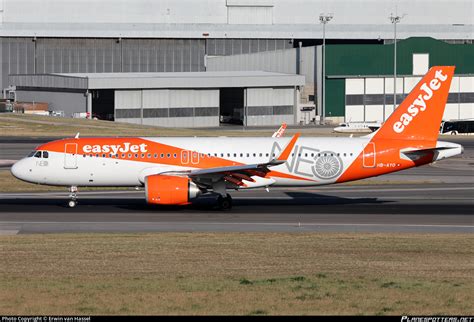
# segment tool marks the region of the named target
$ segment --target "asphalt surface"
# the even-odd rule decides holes
[[[274,188],[269,192],[258,190],[231,192],[234,199],[234,207],[229,211],[213,210],[214,196],[205,196],[191,206],[181,207],[162,207],[146,205],[143,191],[79,192],[79,205],[73,209],[66,208],[68,198],[67,193],[50,193],[0,194],[0,234],[85,232],[217,231],[308,232],[416,232],[439,233],[474,233],[474,139],[448,137],[441,140],[460,143],[466,148],[463,156],[442,161],[435,164],[366,180],[356,184],[306,188]],[[1,159],[5,159],[4,153],[14,159],[19,155],[23,155],[42,142],[4,142],[0,141]],[[3,150],[8,143],[10,150]]]

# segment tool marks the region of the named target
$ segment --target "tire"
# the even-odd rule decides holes
[[[452,130],[451,135],[457,135],[458,133],[458,131],[453,131]]]
[[[69,200],[68,203],[68,207],[71,208],[72,208],[76,207],[77,203],[77,201],[73,200]]]
[[[226,197],[219,196],[217,200],[217,205],[219,210],[228,210],[232,208],[232,199],[230,195],[228,193]]]

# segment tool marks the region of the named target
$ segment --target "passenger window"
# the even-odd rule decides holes
[[[266,157],[270,156],[268,155],[270,154],[266,153]]]
[[[237,155],[238,154],[234,153],[234,157],[237,157]]]
[[[107,154],[102,154],[102,158],[103,156],[105,159],[106,155]]]
[[[264,155],[261,153],[258,155],[261,157]]]
[[[41,158],[41,151],[37,151],[34,156],[34,157],[39,158]]]
[[[253,153],[253,157],[256,157],[256,153]]]
[[[243,155],[244,154],[240,153],[240,157],[243,157]]]
[[[172,155],[175,157],[173,158],[177,158],[177,154]]]
[[[164,154],[162,152],[160,155],[160,158],[164,158]]]
[[[311,153],[311,157],[314,157],[314,153]]]
[[[151,158],[151,154],[148,154],[148,158]]]
[[[167,154],[167,158],[170,158],[171,155],[169,154]]]
[[[48,151],[43,151],[43,158],[48,158],[49,156],[49,155]],[[85,158],[85,155],[84,156]]]
[[[347,156],[345,152],[343,155],[345,158]]]
[[[137,154],[135,154],[135,158],[138,158],[139,155]]]

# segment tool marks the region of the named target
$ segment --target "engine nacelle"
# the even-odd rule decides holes
[[[145,182],[146,200],[148,204],[173,205],[184,205],[189,204],[191,199],[195,198],[201,194],[201,190],[187,177],[183,177],[167,175],[151,175],[146,177],[145,178]]]

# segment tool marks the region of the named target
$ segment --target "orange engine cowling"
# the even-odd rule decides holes
[[[148,204],[173,205],[184,205],[189,204],[191,199],[196,198],[201,192],[199,188],[187,177],[183,177],[167,175],[150,175],[145,178],[145,182],[146,200]]]

